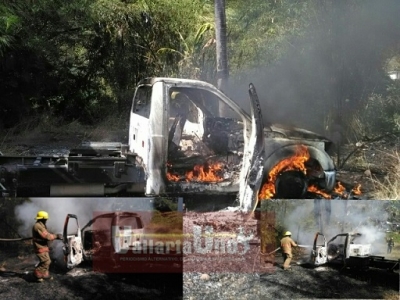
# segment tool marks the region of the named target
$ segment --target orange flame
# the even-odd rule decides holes
[[[301,171],[306,174],[305,162],[309,160],[310,156],[309,152],[306,146],[302,145],[299,145],[294,155],[288,158],[283,159],[277,164],[273,167],[269,173],[267,182],[263,185],[259,193],[259,199],[270,199],[274,196],[276,192],[275,187],[275,182],[279,174],[284,171],[296,170]]]
[[[221,163],[214,163],[216,164],[207,165],[209,164],[201,165],[195,165],[193,169],[193,171],[188,171],[186,174],[186,181],[195,181],[214,182],[218,182],[223,180],[223,178],[217,175],[218,172],[222,170],[223,166]]]
[[[320,195],[325,198],[327,199],[331,199],[331,195],[327,193],[322,191],[323,190],[318,189],[318,187],[314,185],[308,187],[307,191],[312,192],[316,194]]]
[[[357,184],[352,190],[352,192],[356,195],[361,195],[362,193],[361,188],[361,184]]]
[[[223,166],[221,163],[217,163],[211,164],[206,163],[203,165],[195,165],[192,171],[186,172],[185,177],[187,182],[193,181],[210,182],[218,182],[223,181],[223,177],[219,176],[218,173],[223,170]],[[181,180],[181,177],[168,171],[166,176],[169,181],[174,181],[176,182]],[[170,167],[172,165],[167,165]]]
[[[346,193],[348,193],[345,187],[338,181],[335,188],[334,187],[334,192],[341,196],[346,196]],[[353,194],[356,195],[360,195],[362,194],[361,189],[361,184],[357,184],[352,190]]]
[[[278,175],[282,172],[293,170],[297,170],[307,174],[307,169],[305,163],[309,160],[310,156],[309,152],[306,146],[300,144],[297,149],[295,154],[291,157],[285,159],[276,164],[269,173],[267,182],[264,183],[259,193],[258,198],[261,199],[270,199],[274,196],[276,192],[275,187],[275,183]],[[330,199],[333,197],[331,195],[318,188],[316,185],[312,185],[307,188],[307,191],[320,195],[326,199]],[[346,188],[338,181],[334,189],[335,193],[341,196],[345,196],[346,192]],[[360,189],[361,185],[357,185],[352,191],[355,195],[360,195],[361,191]]]
[[[179,181],[180,179],[180,177],[174,174],[167,172],[166,176],[168,181]]]
[[[346,192],[346,188],[338,181],[335,188],[334,187],[334,192],[340,195],[343,195],[344,192]]]

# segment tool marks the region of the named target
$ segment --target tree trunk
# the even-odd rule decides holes
[[[229,74],[228,68],[227,47],[226,27],[225,4],[225,0],[214,0],[215,10],[215,20],[216,42],[216,47],[217,69],[217,86],[220,90],[224,91],[227,85]]]

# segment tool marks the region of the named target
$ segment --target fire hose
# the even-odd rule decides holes
[[[276,252],[282,248],[280,247],[277,248],[271,252],[267,253],[268,254],[264,254],[262,255],[267,256],[272,254]],[[256,260],[256,256],[257,257],[260,255],[260,250],[262,249],[259,249],[257,253],[257,254],[254,259],[253,266],[253,272],[254,270]],[[297,245],[297,247],[306,248],[310,248],[313,246],[307,245]]]
[[[272,254],[276,252],[282,248],[280,247],[278,247],[278,248],[271,252],[266,254],[263,254],[267,256]]]
[[[28,237],[26,238],[22,238],[8,239],[0,238],[0,241],[3,242],[11,242],[18,241],[31,240],[32,238],[33,237]]]
[[[266,256],[267,256],[272,254],[276,252],[282,248],[280,247],[278,247],[278,248],[269,253],[265,254],[262,254]],[[305,248],[309,248],[313,246],[305,245],[297,245],[297,247]]]
[[[259,257],[261,249],[260,247],[257,252],[257,255],[255,255],[253,263],[253,271],[254,273],[255,264],[257,256],[258,257]],[[281,249],[279,246],[278,248],[271,252],[267,254],[264,255],[269,255],[279,250],[280,249]]]
[[[266,256],[267,256],[272,254],[276,252],[282,248],[280,247],[278,247],[278,248],[269,253],[265,254],[262,254]],[[305,248],[309,248],[313,246],[305,245],[297,245],[297,247]]]

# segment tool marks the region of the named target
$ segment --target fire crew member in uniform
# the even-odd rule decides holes
[[[394,240],[392,236],[387,242],[388,246],[387,251],[387,253],[391,253],[392,251],[393,246],[394,248]]]
[[[292,257],[292,247],[294,247],[298,246],[291,238],[291,233],[290,231],[286,231],[283,238],[281,240],[281,247],[283,255],[284,262],[283,267],[284,270],[288,270],[290,268],[290,264]]]
[[[55,239],[62,239],[62,235],[60,234],[55,235],[47,231],[46,223],[49,217],[48,213],[44,211],[39,211],[35,219],[37,220],[32,229],[32,234],[34,251],[38,258],[39,258],[40,262],[37,266],[34,271],[34,275],[39,281],[43,281],[43,279],[50,279],[51,277],[49,274],[49,269],[51,262],[49,254],[49,249],[47,243]]]

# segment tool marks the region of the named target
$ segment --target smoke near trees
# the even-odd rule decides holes
[[[8,1],[0,3],[0,90],[1,94],[0,127],[10,127],[22,121],[27,115],[36,116],[44,113],[59,117],[65,121],[78,120],[83,123],[95,123],[111,112],[123,114],[129,109],[134,87],[140,79],[150,76],[162,76],[189,77],[208,81],[217,84],[218,75],[216,47],[215,3],[206,0],[154,1],[75,0],[71,1]],[[322,132],[331,130],[334,120],[354,129],[354,117],[361,122],[370,119],[371,107],[380,112],[380,119],[362,132],[349,131],[350,139],[357,135],[367,134],[376,127],[390,128],[396,125],[400,96],[398,84],[387,76],[388,69],[396,66],[400,50],[399,27],[400,3],[395,0],[376,1],[372,0],[303,0],[299,1],[279,0],[256,0],[250,4],[244,1],[231,0],[218,2],[225,4],[227,53],[231,83],[225,91],[247,108],[247,86],[252,81],[258,90],[263,107],[264,118],[270,121],[302,126]]]

